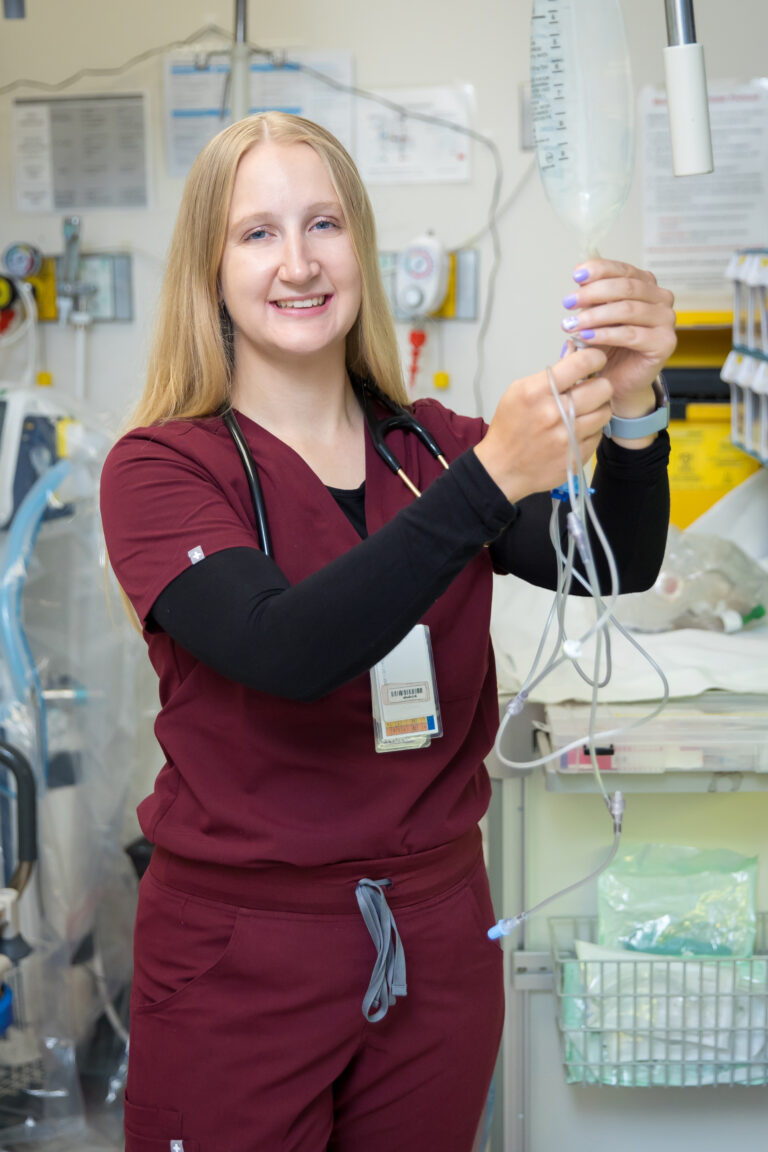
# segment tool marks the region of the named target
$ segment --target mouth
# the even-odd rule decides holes
[[[270,301],[274,306],[281,310],[303,310],[321,307],[330,299],[330,294],[324,294],[307,297],[278,300]]]

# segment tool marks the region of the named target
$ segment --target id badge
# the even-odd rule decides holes
[[[376,752],[399,751],[427,747],[432,739],[442,735],[442,726],[434,670],[429,630],[426,625],[416,625],[401,642],[370,670],[375,746]]]

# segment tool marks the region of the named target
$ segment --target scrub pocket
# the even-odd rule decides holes
[[[133,1104],[126,1099],[124,1104],[125,1112],[125,1152],[202,1152],[199,1141],[182,1138],[182,1119],[180,1114],[174,1110],[142,1107]]]
[[[211,973],[225,956],[233,937],[238,919],[237,907],[187,895],[160,882],[148,871],[141,880],[134,938],[134,971],[132,989],[131,1012],[142,1014],[165,1005],[184,994]]]
[[[482,936],[487,939],[489,947],[495,947],[498,951],[502,950],[501,941],[491,941],[487,936],[488,929],[496,923],[496,915],[493,907],[486,868],[482,860],[467,881],[465,891],[472,908],[473,916]]]

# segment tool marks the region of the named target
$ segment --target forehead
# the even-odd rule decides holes
[[[332,179],[324,161],[311,145],[304,143],[281,143],[268,140],[253,145],[241,158],[238,164],[232,191],[231,211],[248,206],[275,207],[274,203],[267,206],[265,200],[278,200],[283,207],[299,199],[339,201]]]

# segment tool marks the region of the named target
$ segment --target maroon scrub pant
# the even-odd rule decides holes
[[[502,953],[485,933],[495,920],[477,831],[453,843],[417,855],[307,869],[279,866],[245,870],[184,861],[157,848],[141,885],[136,930],[130,1054],[125,1110],[127,1152],[469,1152],[484,1108],[499,1042],[503,1015]],[[362,877],[392,880],[386,896],[403,942],[408,989],[378,1022],[367,1022],[361,1007],[377,953],[357,905],[354,887]]]

